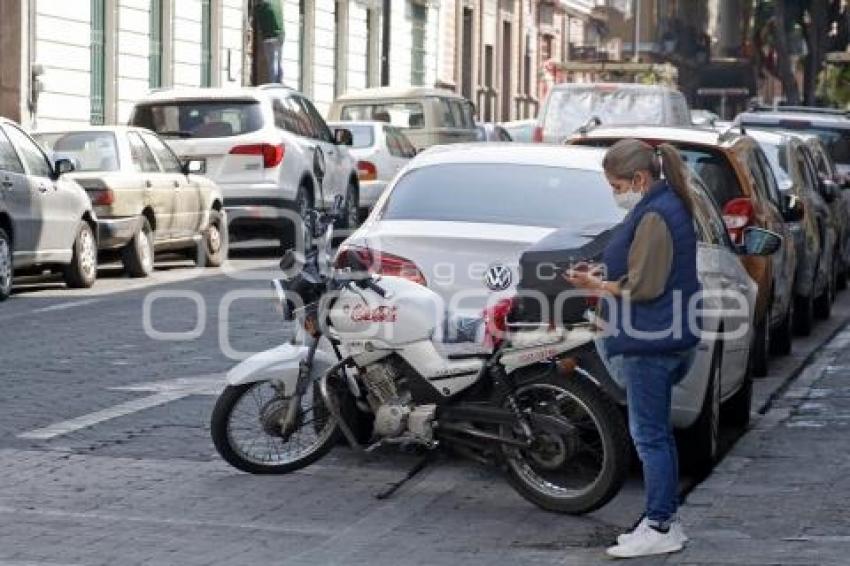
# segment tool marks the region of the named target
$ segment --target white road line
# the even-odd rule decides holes
[[[103,422],[169,403],[193,395],[218,395],[225,385],[223,375],[212,374],[169,380],[148,382],[107,388],[112,390],[155,393],[148,396],[126,402],[72,419],[53,424],[48,426],[19,434],[17,438],[36,440],[48,440],[99,424]]]
[[[182,390],[180,391],[164,392],[119,404],[112,407],[75,418],[50,425],[46,427],[19,434],[18,437],[24,439],[47,440],[99,424],[106,421],[165,404],[192,395],[191,391]]]
[[[31,313],[42,313],[63,310],[83,306],[102,301],[104,299],[83,299],[85,300],[73,301],[35,309],[32,310]]]

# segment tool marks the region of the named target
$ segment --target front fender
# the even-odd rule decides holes
[[[298,377],[300,364],[308,355],[309,347],[305,345],[287,343],[265,351],[255,354],[244,360],[230,370],[226,376],[227,383],[232,386],[265,381],[275,380],[283,382],[287,392],[294,390]],[[314,378],[321,376],[325,369],[335,364],[337,359],[318,348],[314,354],[313,369]]]

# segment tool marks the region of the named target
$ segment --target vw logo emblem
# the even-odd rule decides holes
[[[502,291],[510,287],[512,280],[512,272],[508,267],[500,264],[496,264],[489,267],[485,273],[484,282],[489,289],[495,291]]]

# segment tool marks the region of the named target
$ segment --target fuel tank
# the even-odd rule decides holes
[[[386,291],[386,296],[382,297],[370,289],[342,290],[339,297],[329,315],[333,332],[342,342],[363,341],[374,341],[378,347],[396,347],[431,338],[444,315],[444,306],[441,298],[428,288],[400,277],[384,276],[375,282]]]

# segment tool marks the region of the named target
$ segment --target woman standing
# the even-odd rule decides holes
[[[646,495],[645,516],[634,531],[619,536],[617,545],[607,549],[608,555],[624,558],[670,553],[680,551],[687,539],[675,515],[678,503],[678,463],[674,436],[670,420],[672,387],[684,377],[693,363],[699,330],[691,327],[688,306],[700,288],[697,276],[697,243],[692,214],[693,206],[689,191],[687,170],[677,150],[669,144],[662,144],[656,149],[640,140],[624,139],[612,146],[605,155],[603,168],[618,204],[629,211],[612,236],[603,256],[604,278],[599,271],[570,271],[564,276],[572,285],[607,295],[603,310],[606,332],[598,341],[600,354],[614,377],[626,386],[630,434],[642,463]]]

